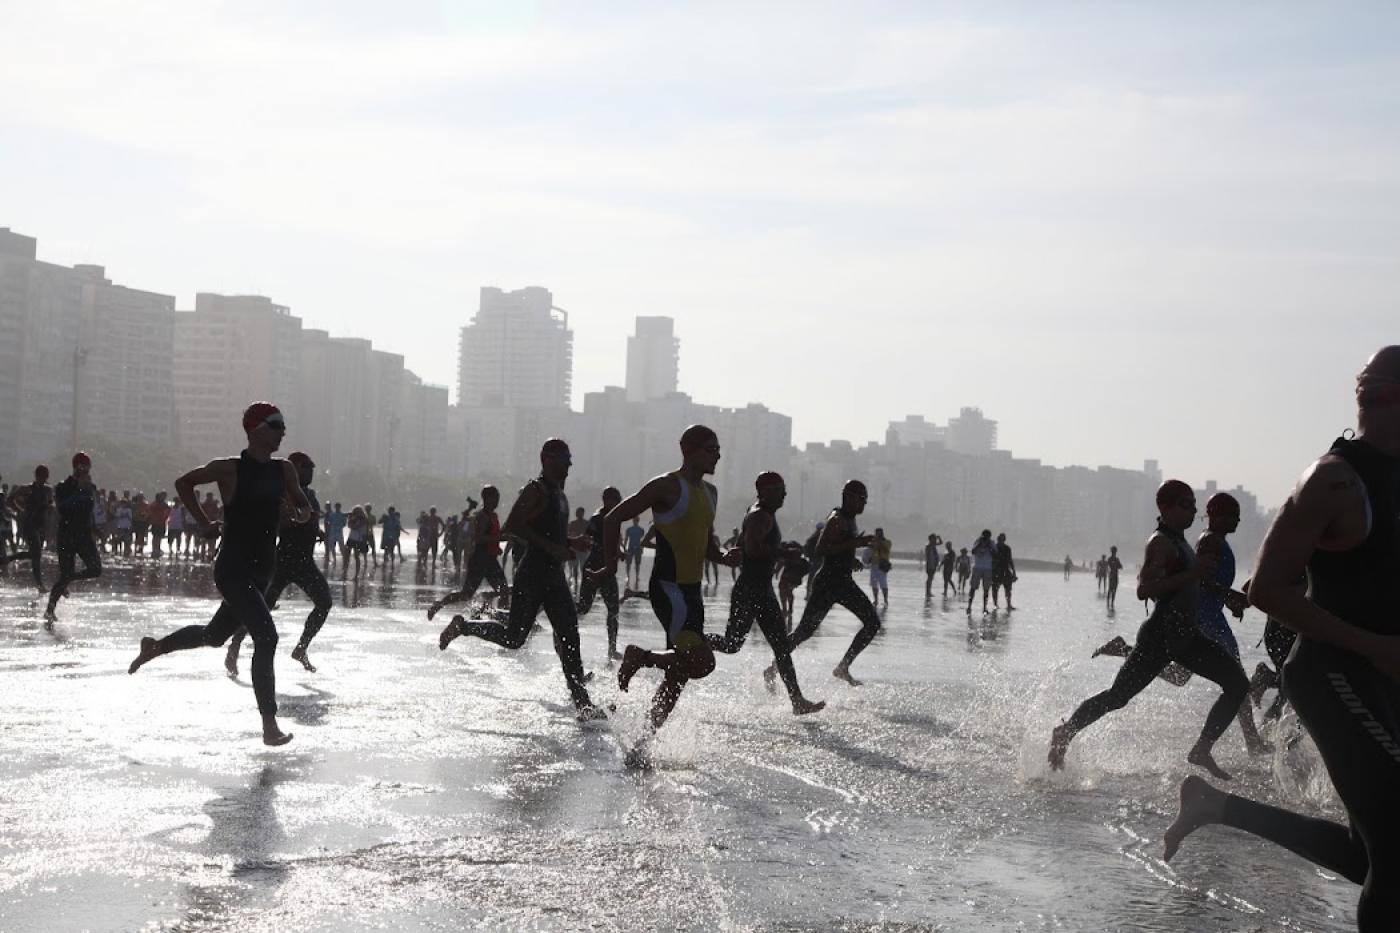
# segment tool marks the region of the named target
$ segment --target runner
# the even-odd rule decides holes
[[[870,585],[872,592],[873,604],[878,610],[880,594],[884,596],[886,610],[888,610],[888,590],[887,575],[891,568],[892,542],[884,536],[883,529],[878,527],[870,544]]]
[[[967,614],[971,615],[972,607],[980,583],[982,589],[983,601],[982,611],[985,615],[988,611],[987,604],[991,588],[993,565],[996,546],[992,540],[990,530],[984,529],[971,549],[972,559],[972,571],[967,609]]]
[[[273,457],[287,428],[279,408],[267,402],[256,402],[245,411],[242,421],[249,445],[238,458],[220,458],[180,476],[175,485],[178,496],[189,508],[201,531],[211,528],[211,522],[200,506],[195,492],[198,486],[216,482],[225,504],[224,544],[215,563],[214,579],[223,601],[209,625],[183,627],[162,639],[142,638],[139,653],[128,669],[133,674],[145,664],[165,653],[205,646],[218,647],[241,627],[246,627],[254,642],[252,678],[266,746],[283,745],[293,736],[282,732],[277,722],[274,664],[278,633],[264,598],[276,562],[276,532],[283,496],[291,498],[294,522],[305,522],[310,516],[310,503],[304,495],[293,464]]]
[[[1108,611],[1113,612],[1116,607],[1116,595],[1119,584],[1119,575],[1124,566],[1118,556],[1116,546],[1112,546],[1108,557],[1105,561],[1106,574],[1107,578],[1106,585],[1106,603]]]
[[[650,705],[650,729],[627,755],[628,767],[648,767],[651,740],[668,718],[687,682],[708,676],[716,666],[713,652],[705,639],[702,590],[707,556],[722,559],[712,530],[718,493],[703,477],[713,474],[720,457],[720,446],[714,430],[702,425],[690,425],[680,437],[681,468],[654,478],[608,513],[605,519],[604,566],[590,573],[599,584],[616,573],[621,524],[651,508],[657,546],[647,595],[665,634],[667,651],[653,652],[632,644],[626,647],[618,672],[619,689],[627,691],[633,676],[643,667],[661,670],[663,677]]]
[[[1356,439],[1339,438],[1307,471],[1272,523],[1260,552],[1249,595],[1255,605],[1299,634],[1284,669],[1284,689],[1320,753],[1348,817],[1347,825],[1299,814],[1218,791],[1202,780],[1189,777],[1180,788],[1180,814],[1164,835],[1164,859],[1170,860],[1188,834],[1211,823],[1235,827],[1279,844],[1320,867],[1362,885],[1356,924],[1362,933],[1393,930],[1400,915],[1400,817],[1400,691],[1400,574],[1395,573],[1400,537],[1400,346],[1389,346],[1374,354],[1357,378],[1358,428]],[[1305,569],[1312,588],[1305,596],[1295,583]]]
[[[269,609],[275,609],[282,593],[289,584],[296,584],[313,601],[313,607],[306,619],[301,637],[290,654],[309,672],[317,672],[307,653],[310,644],[325,622],[332,605],[329,587],[314,558],[315,545],[322,536],[320,529],[320,502],[311,486],[315,465],[307,454],[297,450],[286,458],[295,468],[299,484],[311,510],[311,519],[299,523],[295,521],[292,512],[284,506],[281,514],[276,553],[276,569],[264,596]],[[239,650],[247,629],[239,629],[230,642],[225,662],[227,672],[236,678]]]
[[[745,515],[742,532],[737,536],[741,570],[731,592],[729,621],[724,636],[707,635],[708,646],[714,651],[733,655],[741,649],[755,621],[774,653],[773,664],[787,691],[794,715],[802,715],[819,712],[826,703],[809,701],[802,695],[791,658],[783,610],[773,589],[773,578],[776,566],[788,548],[783,543],[775,512],[784,504],[786,493],[784,480],[778,473],[769,471],[759,475],[755,482],[757,499]],[[772,679],[767,677],[769,689],[773,689]]]
[[[4,562],[29,559],[35,588],[41,593],[46,590],[41,577],[41,558],[44,545],[44,532],[47,513],[53,504],[53,490],[48,484],[49,471],[46,465],[38,465],[34,471],[34,482],[17,488],[11,491],[8,501],[11,511],[18,516],[19,533],[26,550],[8,555]]]
[[[587,521],[584,534],[590,541],[591,545],[584,567],[585,572],[580,583],[576,609],[580,619],[591,609],[595,596],[601,594],[606,610],[606,625],[609,663],[622,657],[617,648],[619,608],[620,604],[616,579],[614,575],[597,580],[588,572],[605,566],[604,549],[605,545],[604,522],[606,514],[618,505],[621,500],[621,493],[615,487],[609,486],[602,491],[602,505]]]
[[[91,479],[91,460],[87,454],[80,451],[72,457],[72,475],[59,483],[54,492],[55,505],[59,515],[59,528],[57,546],[59,576],[49,594],[45,620],[50,624],[56,621],[56,606],[59,599],[68,595],[68,586],[73,580],[94,578],[101,575],[102,567],[92,528],[96,491]],[[75,574],[75,557],[81,557],[85,570]]]
[[[482,507],[471,524],[471,531],[465,546],[468,554],[466,575],[461,589],[451,592],[433,603],[426,612],[430,621],[445,606],[451,603],[471,600],[482,582],[489,582],[499,598],[508,592],[508,585],[500,562],[501,544],[501,529],[497,513],[500,495],[495,485],[486,485],[481,489]],[[455,618],[441,633],[439,645],[443,650],[458,634]]]
[[[635,586],[640,589],[640,575],[643,550],[643,541],[646,536],[646,530],[641,527],[640,517],[634,517],[631,525],[625,530],[626,559],[625,570],[625,578],[635,574]]]
[[[1007,601],[1007,611],[1013,611],[1015,607],[1011,603],[1012,586],[1017,577],[1011,549],[1006,543],[1006,533],[999,533],[997,539],[992,558],[991,585],[993,607],[998,605],[998,589],[1004,589]]]
[[[545,442],[540,451],[541,474],[523,487],[505,522],[504,531],[525,541],[526,549],[512,583],[509,616],[507,623],[467,621],[462,615],[455,616],[440,636],[439,645],[442,650],[457,636],[473,636],[511,650],[523,647],[542,607],[554,631],[554,644],[579,720],[604,719],[606,714],[592,702],[585,688],[576,609],[563,566],[575,552],[590,546],[586,537],[568,537],[568,502],[563,489],[571,464],[571,453],[564,440],[550,439]]]
[[[864,510],[868,497],[865,484],[852,478],[842,488],[842,504],[829,514],[814,549],[822,562],[815,576],[803,614],[788,643],[790,653],[814,634],[834,605],[841,605],[857,617],[862,624],[848,649],[831,674],[853,686],[859,686],[863,683],[852,676],[849,668],[856,658],[872,642],[880,627],[880,619],[870,601],[851,577],[857,561],[856,552],[872,543],[873,537],[858,533],[855,520]]]
[[[1108,713],[1121,708],[1145,688],[1173,661],[1221,686],[1223,692],[1211,708],[1198,739],[1186,758],[1190,763],[1205,768],[1225,781],[1230,778],[1212,758],[1212,749],[1246,698],[1248,684],[1240,667],[1224,648],[1201,632],[1198,622],[1200,582],[1216,571],[1210,553],[1196,554],[1186,541],[1183,532],[1193,523],[1196,510],[1194,492],[1181,480],[1169,480],[1157,490],[1156,501],[1160,516],[1157,529],[1148,541],[1137,590],[1138,598],[1157,600],[1151,614],[1138,630],[1135,644],[1110,688],[1083,702],[1072,716],[1054,729],[1048,757],[1053,770],[1062,768],[1069,744],[1080,731]]]

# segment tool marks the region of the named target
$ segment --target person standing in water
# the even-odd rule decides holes
[[[639,517],[635,517],[625,531],[625,543],[626,553],[624,574],[625,578],[634,577],[635,584],[630,583],[625,579],[625,585],[640,588],[640,574],[643,549],[643,542],[646,536],[646,530],[641,527]]]
[[[1123,566],[1121,560],[1118,556],[1116,546],[1111,546],[1110,554],[1105,563],[1107,578],[1106,605],[1109,612],[1115,611],[1116,606],[1116,595],[1119,584],[1119,576]]]
[[[842,505],[832,510],[815,545],[815,552],[821,560],[820,569],[816,572],[803,615],[789,639],[789,654],[814,634],[834,605],[841,605],[857,617],[861,624],[848,649],[831,673],[854,687],[862,684],[850,672],[851,665],[873,640],[880,627],[880,618],[870,600],[852,578],[857,551],[870,545],[874,539],[859,532],[855,520],[864,510],[868,497],[865,484],[852,478],[842,488]],[[777,670],[771,666],[766,676],[772,677]]]
[[[971,614],[974,600],[980,584],[982,590],[983,602],[982,610],[984,614],[988,611],[987,605],[992,583],[993,564],[996,547],[992,540],[990,530],[984,530],[971,548],[972,560],[972,572],[967,609],[967,614]]]
[[[1194,491],[1181,480],[1168,480],[1157,490],[1158,528],[1148,540],[1137,591],[1138,599],[1156,599],[1156,605],[1137,633],[1136,642],[1110,688],[1083,702],[1071,717],[1053,730],[1048,759],[1053,769],[1061,769],[1070,743],[1078,733],[1108,713],[1123,707],[1152,682],[1172,661],[1219,684],[1223,692],[1211,708],[1198,739],[1186,759],[1225,780],[1230,776],[1213,760],[1212,749],[1247,697],[1248,681],[1228,651],[1202,633],[1198,623],[1200,582],[1215,573],[1215,562],[1209,554],[1197,554],[1185,540],[1184,531],[1193,523],[1196,512]]]
[[[820,711],[826,704],[808,700],[802,695],[791,658],[783,609],[773,588],[773,576],[785,549],[775,515],[785,501],[786,490],[783,478],[775,472],[768,471],[759,475],[755,482],[757,498],[745,516],[737,540],[741,569],[730,596],[730,614],[724,636],[706,635],[711,650],[733,655],[741,649],[755,621],[774,653],[773,665],[784,683],[794,714],[803,715]]]
[[[650,705],[649,730],[628,754],[628,766],[645,767],[649,764],[651,740],[672,712],[687,682],[707,677],[716,667],[713,651],[705,637],[702,588],[707,558],[723,561],[712,529],[718,493],[704,478],[713,473],[720,458],[720,446],[714,430],[702,425],[691,425],[680,437],[681,468],[654,478],[608,513],[605,519],[604,565],[591,573],[598,583],[616,575],[621,524],[651,509],[657,544],[648,593],[654,613],[664,632],[666,650],[658,652],[628,644],[618,670],[618,688],[626,692],[634,675],[644,667],[661,670],[663,677]]]
[[[269,608],[275,608],[287,585],[295,584],[312,600],[313,606],[305,621],[302,634],[290,655],[309,672],[317,672],[307,654],[310,644],[324,624],[332,607],[329,585],[315,561],[314,548],[320,535],[320,502],[311,486],[314,476],[315,464],[307,454],[297,450],[286,458],[295,468],[301,489],[309,504],[312,515],[310,520],[298,523],[292,520],[293,516],[286,508],[281,518],[276,554],[276,569],[264,597]],[[224,665],[231,676],[236,676],[239,650],[246,631],[242,629],[231,638]]]
[[[892,568],[891,558],[892,554],[892,542],[884,536],[883,528],[877,528],[870,544],[870,585],[872,592],[872,600],[874,607],[878,609],[882,594],[888,611],[888,573]]]
[[[1170,860],[1188,835],[1208,825],[1230,826],[1276,843],[1320,867],[1362,886],[1356,917],[1360,933],[1395,930],[1400,914],[1400,764],[1400,573],[1400,396],[1400,346],[1388,346],[1373,355],[1357,378],[1358,428],[1355,439],[1338,438],[1327,452],[1309,467],[1267,531],[1248,594],[1254,605],[1299,635],[1283,670],[1283,689],[1318,749],[1349,820],[1344,824],[1296,813],[1220,791],[1193,775],[1181,784],[1179,816],[1164,835],[1164,860]],[[1305,571],[1311,586],[1306,595],[1296,582]]]
[[[935,533],[928,535],[928,541],[924,548],[924,554],[926,574],[925,599],[932,599],[932,586],[939,569],[940,563],[939,547],[943,540]]]
[[[269,402],[255,402],[244,411],[242,423],[249,445],[239,456],[214,460],[181,476],[175,483],[177,494],[190,511],[202,533],[217,531],[200,505],[196,491],[200,485],[217,484],[224,503],[223,543],[214,565],[214,580],[223,601],[210,623],[184,627],[160,639],[141,638],[139,653],[129,666],[130,675],[160,655],[191,648],[220,646],[242,626],[254,640],[252,671],[253,688],[262,722],[263,743],[274,747],[292,740],[292,734],[282,732],[277,721],[274,663],[278,634],[264,595],[275,570],[277,527],[284,497],[291,500],[292,520],[301,524],[311,517],[311,508],[291,462],[273,457],[287,429],[281,410]]]
[[[951,541],[944,541],[945,550],[942,557],[941,566],[943,585],[943,597],[947,599],[950,587],[957,593],[959,587],[952,581],[957,561],[957,556]]]
[[[998,589],[1004,589],[1007,601],[1006,609],[1011,612],[1015,607],[1011,604],[1012,586],[1017,577],[1011,548],[1006,543],[1006,533],[999,533],[993,552],[991,582],[993,606],[997,605]]]

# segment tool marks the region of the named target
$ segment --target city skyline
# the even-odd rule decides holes
[[[1345,18],[1302,4],[1264,10],[1017,4],[981,9],[890,2],[855,8],[570,6],[432,2],[396,6],[90,6],[76,21],[50,5],[12,5],[0,43],[0,70],[27,93],[0,98],[0,198],[8,225],[43,239],[51,262],[103,264],[136,287],[267,295],[321,326],[357,334],[413,361],[427,382],[456,386],[455,360],[434,350],[454,343],[482,285],[550,287],[572,316],[575,408],[588,388],[623,383],[626,334],[636,316],[669,315],[687,348],[681,388],[729,407],[757,397],[794,418],[794,440],[878,439],[886,419],[922,412],[941,419],[970,403],[997,415],[1003,446],[1057,463],[1138,463],[1151,457],[1191,481],[1240,482],[1278,503],[1305,465],[1353,422],[1352,376],[1390,333],[1400,281],[1400,60],[1390,43],[1400,12],[1384,4],[1356,4]]]

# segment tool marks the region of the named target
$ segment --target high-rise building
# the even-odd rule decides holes
[[[241,414],[250,402],[267,399],[285,409],[291,430],[295,431],[301,385],[301,320],[291,315],[290,310],[261,296],[228,296],[199,292],[194,311],[176,314],[174,379],[180,446],[198,459],[237,453],[247,442],[241,427]]]
[[[572,333],[568,327],[567,312],[554,306],[552,292],[539,286],[508,292],[493,287],[481,288],[480,307],[470,324],[460,329],[458,402],[465,407],[547,408],[569,406],[571,397],[572,357]]]
[[[962,407],[958,416],[950,419],[946,429],[945,442],[950,451],[971,456],[982,456],[990,454],[997,447],[997,422],[984,417],[980,408]]]
[[[635,320],[635,334],[629,337],[627,343],[626,393],[628,401],[641,402],[663,397],[678,390],[678,368],[679,340],[674,336],[674,319],[662,316],[638,316]]]

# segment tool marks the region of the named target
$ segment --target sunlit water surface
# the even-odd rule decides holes
[[[412,561],[392,574],[334,587],[336,607],[311,652],[320,673],[308,674],[287,657],[308,605],[296,591],[276,612],[283,635],[277,671],[284,726],[297,734],[287,748],[263,748],[249,682],[224,677],[221,650],[185,651],[126,675],[138,638],[209,618],[214,605],[206,566],[115,567],[97,584],[77,584],[49,633],[19,567],[0,575],[0,735],[0,930],[456,930],[464,928],[639,930],[1350,930],[1356,889],[1263,842],[1220,828],[1197,833],[1170,868],[1159,860],[1161,834],[1172,818],[1186,753],[1215,694],[1210,684],[1154,685],[1131,706],[1086,731],[1071,749],[1067,772],[1049,774],[1044,759],[1049,730],[1084,697],[1108,684],[1119,662],[1088,655],[1113,633],[1130,637],[1143,614],[1129,594],[1111,619],[1089,575],[1024,574],[1013,613],[967,616],[958,602],[924,601],[920,568],[896,564],[883,633],[855,665],[866,686],[853,690],[828,674],[856,627],[839,607],[796,658],[806,694],[829,701],[825,712],[798,720],[761,682],[770,651],[756,630],[742,653],[687,690],[646,774],[623,768],[624,746],[638,735],[655,674],[647,671],[622,695],[605,660],[602,605],[583,620],[583,646],[596,700],[618,705],[610,723],[582,726],[573,719],[546,627],[517,653],[463,638],[442,654],[423,610],[449,578],[417,575]],[[1296,773],[1282,758],[1250,760],[1233,725],[1217,753],[1247,795],[1335,814],[1324,776]],[[659,630],[643,600],[624,604],[622,640],[659,648]],[[1239,629],[1252,671],[1263,619],[1252,612]],[[706,597],[710,631],[723,625],[730,583]]]

